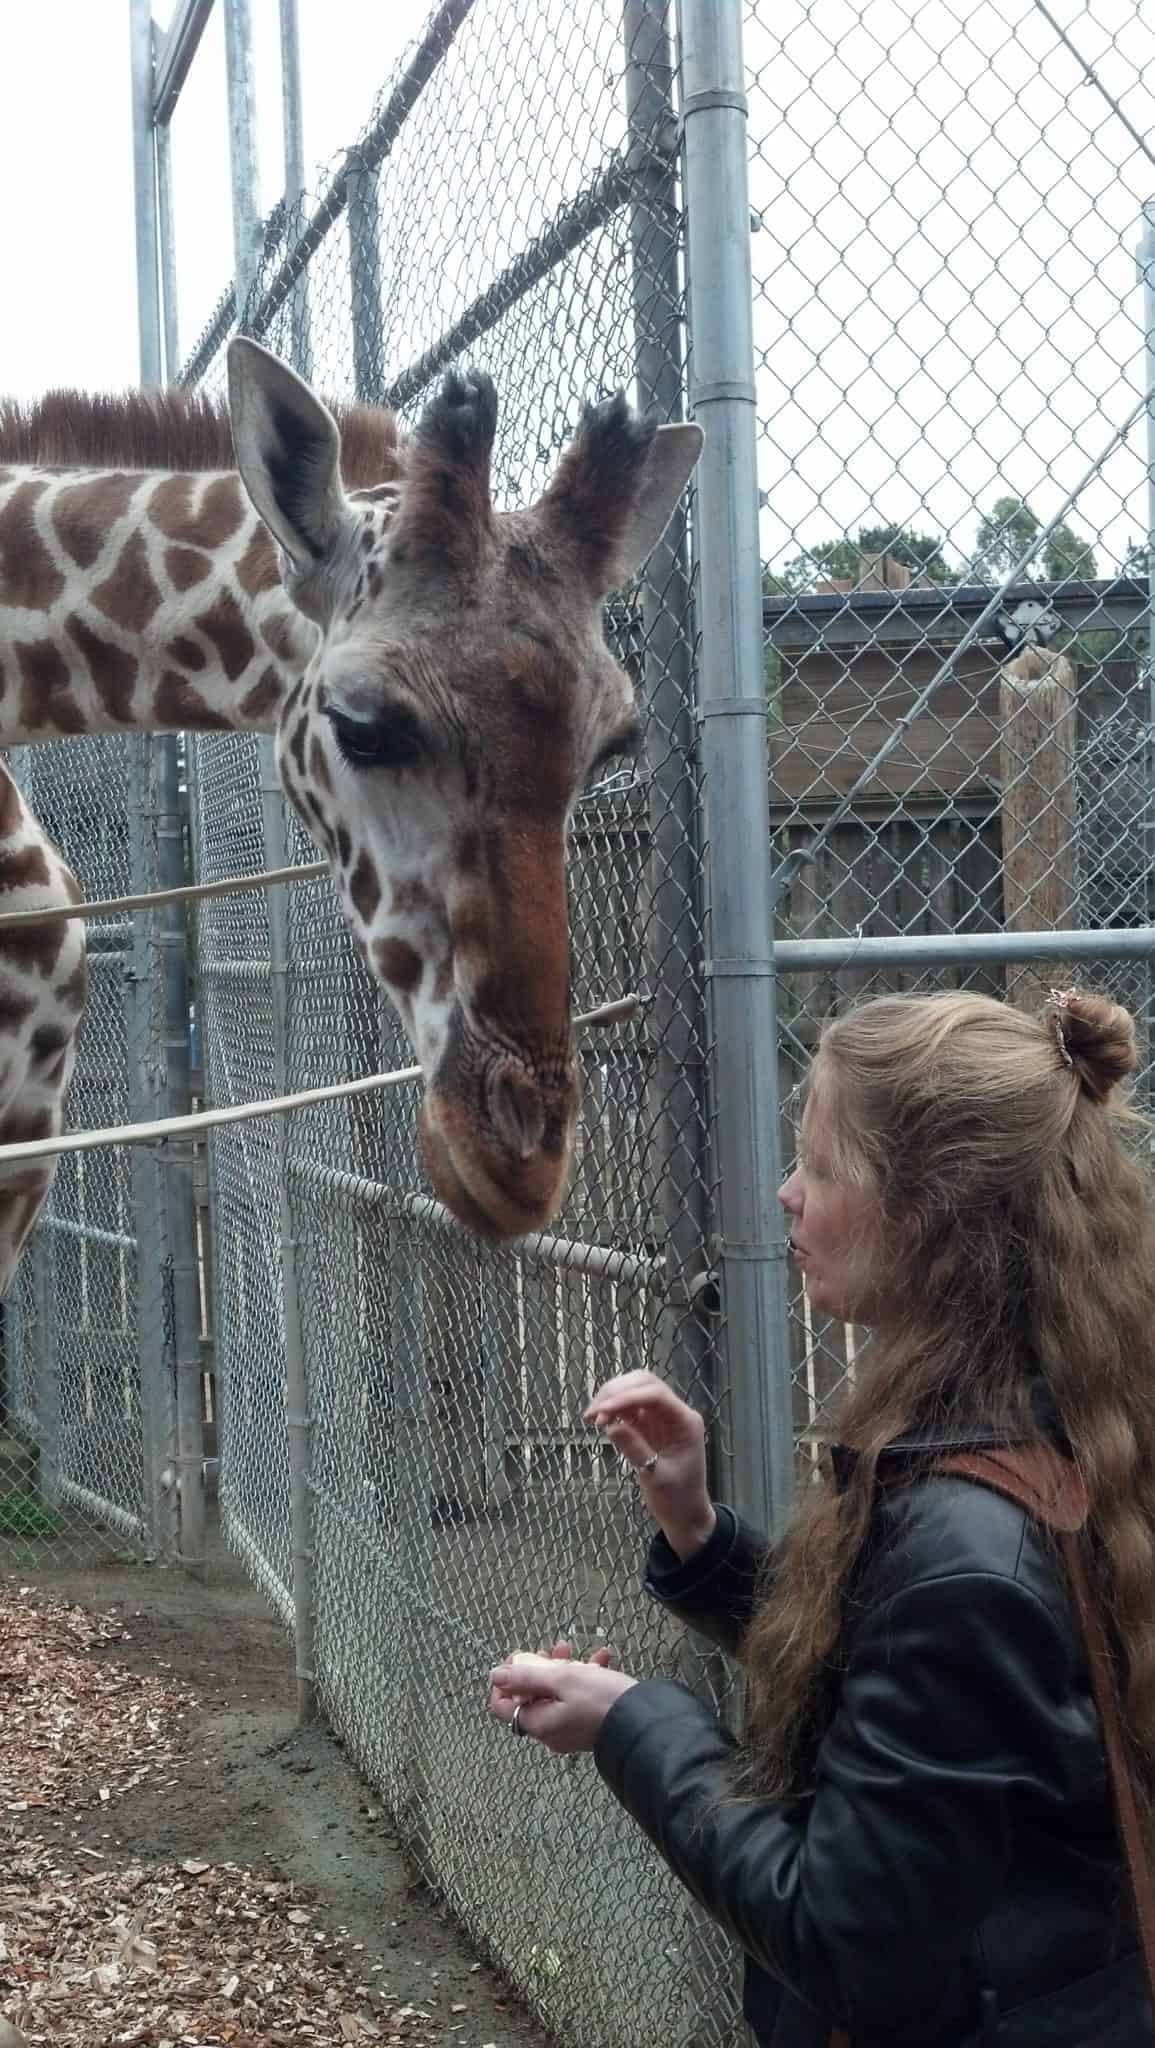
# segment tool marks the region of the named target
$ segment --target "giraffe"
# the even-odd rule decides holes
[[[620,395],[588,410],[546,489],[527,509],[495,512],[489,486],[498,397],[483,372],[449,373],[410,437],[385,410],[327,407],[287,365],[249,338],[229,344],[227,406],[187,394],[51,395],[30,408],[0,402],[0,747],[94,733],[242,730],[274,734],[283,790],[328,860],[342,911],[367,966],[397,1008],[426,1082],[420,1124],[425,1165],[434,1189],[464,1227],[496,1241],[518,1237],[550,1220],[563,1199],[579,1103],[571,1037],[565,840],[581,788],[641,740],[631,684],[604,642],[601,602],[641,566],[664,531],[701,452],[701,428],[642,420]],[[58,922],[0,931],[0,1145],[59,1132],[86,992],[83,924]],[[79,902],[79,884],[0,766],[0,910]],[[0,1171],[0,1299],[49,1188],[52,1163],[31,1161]]]

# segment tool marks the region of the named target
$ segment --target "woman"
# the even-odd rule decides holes
[[[841,1411],[829,1477],[811,1493],[772,1564],[758,1538],[708,1495],[702,1419],[650,1373],[625,1374],[602,1387],[588,1414],[632,1465],[659,1531],[649,1556],[648,1588],[687,1621],[742,1657],[748,1674],[745,1736],[739,1747],[688,1690],[555,1656],[511,1659],[492,1676],[491,1711],[559,1753],[591,1748],[600,1772],[679,1877],[746,1951],[746,2017],[769,2048],[822,2048],[841,2035],[858,2048],[991,2043],[1126,2048],[1155,2038],[1086,1659],[1052,1539],[1021,1507],[966,1478],[929,1469],[952,1451],[1048,1443],[1072,1461],[1088,1487],[1094,1584],[1120,1653],[1121,1710],[1140,1783],[1155,1781],[1155,1239],[1142,1180],[1123,1148],[1116,1096],[1136,1062],[1132,1020],[1106,999],[1069,992],[1036,1018],[967,993],[871,1001],[828,1026],[810,1076],[797,1166],[780,1195],[813,1310],[872,1328],[873,1342]]]

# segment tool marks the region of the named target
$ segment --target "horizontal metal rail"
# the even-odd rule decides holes
[[[139,1243],[134,1236],[100,1227],[93,1224],[50,1212],[45,1217],[41,1227],[49,1236],[62,1235],[91,1245],[126,1253],[135,1253]]]
[[[232,876],[208,882],[111,899],[0,913],[0,930],[11,927],[108,916],[118,912],[128,912],[260,890],[275,885],[315,879],[331,872],[328,862],[322,861],[269,870],[250,876]]]
[[[1008,964],[1038,961],[1120,960],[1155,956],[1155,927],[1093,929],[1052,929],[1044,931],[866,937],[853,936],[816,940],[777,940],[773,951],[780,974],[845,969],[867,972],[877,968],[957,965],[961,967],[976,963]]]
[[[136,1542],[140,1542],[147,1534],[143,1519],[118,1504],[107,1500],[69,1478],[60,1478],[56,1488],[62,1502],[80,1509],[88,1515]]]
[[[161,1143],[236,1122],[280,1114],[348,1097],[356,1097],[423,1079],[421,1067],[417,1065],[286,1095],[211,1109],[194,1114],[71,1133],[45,1139],[0,1146],[0,1164],[6,1165],[20,1160],[49,1158],[111,1147]],[[639,995],[628,995],[571,1019],[573,1029],[606,1027],[630,1017],[645,1001]]]
[[[602,1279],[621,1281],[665,1293],[669,1284],[666,1258],[630,1252],[538,1231],[516,1241],[517,1257],[559,1268],[588,1273]],[[290,1153],[285,1164],[294,1178],[359,1208],[383,1210],[389,1220],[404,1218],[460,1234],[460,1225],[446,1206],[431,1197],[398,1191],[395,1187]]]
[[[284,1625],[291,1630],[295,1619],[291,1593],[283,1584],[255,1540],[233,1512],[229,1511],[226,1516],[224,1530],[226,1542],[237,1554],[259,1590],[263,1593]]]

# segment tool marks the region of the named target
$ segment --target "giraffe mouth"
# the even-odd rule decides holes
[[[433,1086],[426,1093],[420,1120],[420,1136],[426,1168],[436,1195],[467,1230],[494,1243],[509,1241],[545,1227],[556,1215],[566,1191],[578,1105],[576,1081],[571,1081],[543,1111],[539,1141],[532,1147],[511,1146],[490,1133],[456,1093]]]

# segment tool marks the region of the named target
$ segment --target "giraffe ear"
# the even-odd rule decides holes
[[[303,381],[288,366],[249,337],[234,337],[228,349],[228,392],[234,447],[240,475],[256,510],[297,572],[316,570],[333,554],[348,519],[340,477],[340,435],[332,416]]]
[[[634,412],[621,392],[589,412],[538,506],[538,517],[562,540],[577,548],[584,573],[598,597],[624,583],[640,568],[664,532],[701,451],[704,437],[697,424],[658,426]]]
[[[617,550],[617,573],[627,578],[639,571],[665,532],[702,451],[705,437],[702,428],[695,423],[660,425],[651,447],[634,505]]]

